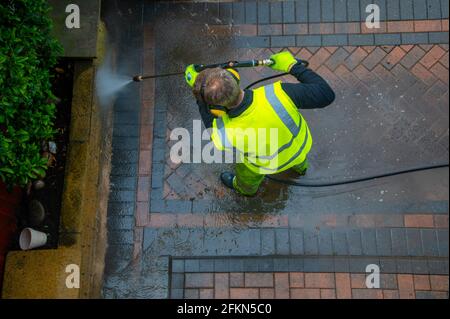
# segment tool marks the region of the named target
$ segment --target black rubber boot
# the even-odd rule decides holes
[[[233,178],[234,180],[235,175],[229,172],[223,172],[225,173],[221,173],[220,178],[223,184],[229,188],[232,189],[234,189],[233,182]]]

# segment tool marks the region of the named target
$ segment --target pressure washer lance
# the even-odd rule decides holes
[[[262,66],[268,66],[273,65],[274,61],[270,59],[265,59],[261,60],[237,61],[229,61],[229,62],[206,65],[198,64],[193,66],[198,73],[209,68],[224,68],[222,69],[233,68],[255,67]],[[146,79],[165,77],[179,75],[183,75],[184,71],[182,72],[171,73],[156,75],[151,75],[147,76],[137,75],[133,77],[133,81],[140,82]]]

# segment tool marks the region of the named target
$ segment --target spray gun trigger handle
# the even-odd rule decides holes
[[[193,66],[196,72],[200,72],[204,70],[205,68],[205,66],[201,64],[194,64]]]

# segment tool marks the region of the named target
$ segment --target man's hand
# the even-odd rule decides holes
[[[195,70],[195,68],[194,64],[192,64],[188,66],[185,71],[185,79],[188,85],[192,88],[194,87],[195,81],[199,73]]]
[[[288,72],[291,70],[292,66],[296,64],[298,62],[289,51],[285,51],[273,55],[269,58],[275,62],[269,67],[274,70],[282,72]]]

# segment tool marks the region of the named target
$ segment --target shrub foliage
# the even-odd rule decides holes
[[[24,186],[30,181],[44,175],[47,164],[47,159],[41,156],[41,147],[42,143],[52,138],[54,133],[53,125],[56,109],[53,102],[55,98],[51,91],[50,74],[50,69],[56,64],[57,58],[62,53],[62,49],[58,42],[51,36],[52,20],[48,17],[49,7],[46,0],[1,0],[0,5],[0,177],[6,184]]]

